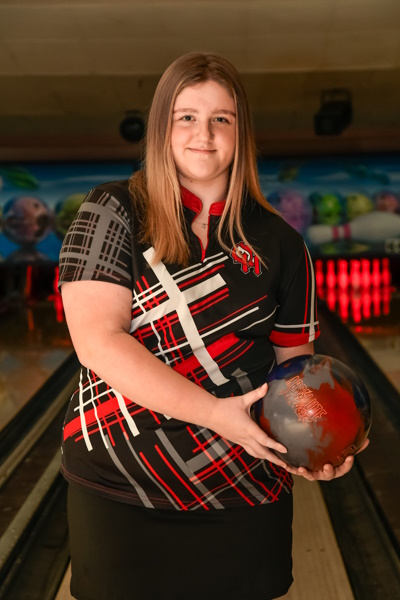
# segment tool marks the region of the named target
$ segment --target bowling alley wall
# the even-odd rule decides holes
[[[259,160],[259,172],[261,187],[265,196],[290,224],[304,236],[314,261],[319,261],[318,276],[324,278],[324,284],[334,272],[337,283],[340,273],[338,260],[347,260],[346,276],[351,277],[351,260],[358,259],[359,265],[352,275],[362,276],[362,259],[369,261],[368,270],[371,278],[373,271],[372,259],[379,260],[379,270],[381,279],[384,269],[384,259],[392,261],[400,257],[400,154],[295,159]],[[127,162],[72,163],[42,163],[0,164],[0,268],[20,265],[57,265],[59,252],[64,235],[89,190],[95,185],[110,181],[127,178],[140,165]],[[327,268],[327,260],[331,260],[330,274]],[[366,276],[366,263],[364,263],[364,280]]]

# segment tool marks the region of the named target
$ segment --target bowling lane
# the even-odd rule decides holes
[[[73,351],[69,335],[62,311],[57,301],[55,297],[26,305],[21,303],[9,308],[0,315],[0,431],[4,428],[39,389],[51,375],[66,359]]]
[[[325,294],[326,302],[319,303],[319,317],[323,333],[316,343],[317,352],[338,357],[361,376],[370,394],[373,410],[372,426],[369,436],[371,442],[367,450],[357,456],[355,467],[347,476],[321,486],[337,537],[357,598],[376,598],[368,595],[370,590],[387,587],[385,593],[377,597],[388,598],[397,597],[400,584],[400,514],[398,508],[400,504],[400,398],[398,388],[391,383],[396,380],[398,365],[398,350],[394,349],[398,335],[399,295],[394,285],[390,290],[370,288],[363,295],[362,290],[337,289]],[[374,293],[376,297],[375,306],[371,307],[370,298]],[[336,296],[336,309],[334,310],[334,292]]]
[[[374,316],[360,324],[352,323],[348,324],[349,328],[361,344],[400,393],[400,290],[392,290],[390,301],[386,315]]]

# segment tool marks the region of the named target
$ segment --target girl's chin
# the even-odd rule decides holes
[[[181,183],[182,183],[186,180],[187,181],[208,184],[214,183],[224,177],[229,178],[229,172],[227,171],[221,172],[223,173],[198,170],[192,170],[194,171],[183,173],[178,171],[178,176]]]

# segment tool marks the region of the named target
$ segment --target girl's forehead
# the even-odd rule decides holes
[[[180,105],[184,102],[189,101],[207,104],[211,104],[216,101],[218,103],[222,102],[225,104],[234,105],[234,101],[232,95],[228,90],[228,89],[219,83],[212,80],[206,80],[208,81],[187,86],[180,91],[175,100],[175,106]]]

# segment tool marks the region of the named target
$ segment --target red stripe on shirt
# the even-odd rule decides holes
[[[173,491],[163,480],[153,468],[144,455],[142,451],[139,454],[141,458],[151,472],[154,476],[171,495],[177,502],[180,506],[181,506],[182,510],[188,510],[187,508]]]
[[[308,343],[310,337],[309,333],[296,334],[292,333],[285,333],[276,331],[272,331],[269,337],[272,344],[276,346],[288,347],[292,347]],[[315,340],[319,336],[319,332],[317,330],[315,333]]]
[[[309,271],[309,264],[308,260],[307,251],[305,247],[304,248],[305,259],[306,265],[306,272],[307,276],[306,283],[306,292],[305,297],[306,301],[305,306],[304,323],[308,323],[310,319],[307,318],[308,313],[309,291],[310,278]],[[303,328],[303,332],[305,332],[305,325]]]
[[[162,452],[158,445],[155,445],[155,448],[158,453],[162,459],[168,467],[174,474],[177,478],[189,491],[198,502],[207,510],[209,510],[209,508],[202,500],[192,489],[185,481],[177,472],[170,463]]]

